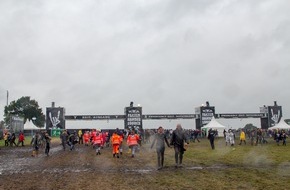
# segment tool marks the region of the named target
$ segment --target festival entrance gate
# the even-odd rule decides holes
[[[201,106],[195,109],[195,114],[142,114],[142,107],[139,106],[135,107],[132,101],[129,107],[125,107],[124,111],[124,115],[65,115],[65,109],[62,107],[56,107],[53,101],[52,106],[46,109],[46,130],[55,129],[65,129],[65,120],[124,120],[124,128],[129,130],[133,129],[138,130],[143,130],[142,120],[153,120],[164,119],[168,120],[181,119],[195,119],[196,129],[199,129],[203,126],[210,122],[212,117],[229,119],[256,118],[260,118],[261,124],[261,129],[267,129],[277,124],[280,120],[282,116],[282,106],[278,106],[276,101],[274,101],[274,106],[266,106],[260,107],[260,113],[221,113],[215,114],[215,106],[211,106],[207,101],[205,106]]]

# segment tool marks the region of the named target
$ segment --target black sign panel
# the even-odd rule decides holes
[[[268,117],[269,127],[271,127],[277,124],[277,122],[278,124],[282,116],[282,107],[280,106],[268,106]]]
[[[200,118],[201,126],[203,126],[207,124],[211,121],[212,117],[214,117],[215,113],[215,107],[207,106],[205,107],[200,107]]]
[[[143,119],[192,119],[196,118],[196,115],[194,114],[154,114],[152,115],[143,115]]]
[[[66,118],[64,119],[69,120],[123,120],[125,119],[125,115],[69,115],[64,117]]]
[[[65,112],[64,108],[58,107],[56,108],[46,108],[46,129],[48,130],[52,128],[56,128],[65,129],[65,117],[64,119]]]
[[[126,107],[125,110],[125,129],[133,130],[132,129],[138,130],[142,130],[142,107]]]
[[[262,113],[225,113],[221,114],[216,114],[216,117],[219,118],[259,118],[264,117],[264,114]]]

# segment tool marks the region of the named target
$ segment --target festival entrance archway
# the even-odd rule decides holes
[[[124,120],[124,129],[143,129],[143,120],[157,120],[164,119],[168,120],[183,119],[195,119],[196,129],[199,129],[211,121],[212,117],[218,118],[231,119],[254,118],[260,119],[261,123],[261,129],[267,129],[275,125],[279,122],[282,116],[282,106],[278,106],[276,101],[274,101],[274,106],[266,106],[260,107],[260,113],[215,113],[215,107],[210,105],[207,101],[205,106],[201,106],[195,109],[195,114],[142,114],[142,107],[133,105],[132,101],[129,106],[124,108],[124,115],[65,115],[65,109],[62,107],[55,107],[53,102],[52,107],[46,108],[46,128],[47,130],[55,128],[65,129],[65,120],[70,120]]]

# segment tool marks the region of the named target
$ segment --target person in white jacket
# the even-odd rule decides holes
[[[229,133],[229,139],[231,146],[234,146],[235,142],[235,137],[233,132],[230,128]]]

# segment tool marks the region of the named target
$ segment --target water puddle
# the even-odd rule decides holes
[[[130,173],[136,173],[143,174],[147,174],[153,171],[154,170],[148,169],[134,169],[130,170],[126,169],[125,172]]]

